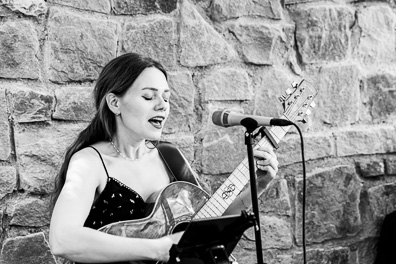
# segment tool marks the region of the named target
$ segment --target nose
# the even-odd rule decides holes
[[[168,105],[169,105],[167,101],[165,101],[165,99],[163,97],[159,96],[158,99],[158,101],[155,108],[156,110],[163,111],[167,110]]]

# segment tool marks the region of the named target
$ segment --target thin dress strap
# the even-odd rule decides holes
[[[98,154],[101,160],[107,176],[109,179],[109,175],[104,162],[102,157],[100,153],[95,147],[91,146],[88,146],[94,149]]]

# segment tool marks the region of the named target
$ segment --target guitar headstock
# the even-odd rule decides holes
[[[296,121],[306,123],[306,117],[311,114],[310,108],[314,108],[316,105],[313,99],[317,95],[317,91],[312,84],[305,80],[303,80],[299,83],[292,83],[292,88],[287,89],[279,98],[283,105],[284,111],[284,116],[289,120],[294,122]]]

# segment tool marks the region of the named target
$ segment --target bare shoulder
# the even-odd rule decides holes
[[[72,157],[70,161],[67,174],[67,178],[72,179],[77,179],[81,181],[94,183],[95,185],[99,185],[102,177],[101,174],[102,174],[103,166],[100,158],[98,153],[91,147],[87,147],[75,153]]]

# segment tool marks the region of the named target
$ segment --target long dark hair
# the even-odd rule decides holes
[[[106,94],[113,93],[118,96],[123,96],[132,85],[139,75],[147,68],[154,67],[162,71],[167,79],[167,74],[163,66],[158,62],[150,58],[134,53],[127,53],[111,60],[103,69],[98,78],[93,92],[95,101],[96,113],[92,121],[78,136],[74,142],[70,145],[66,151],[63,163],[55,179],[55,188],[51,198],[51,211],[64,185],[66,179],[66,175],[71,157],[78,151],[94,143],[105,140],[110,140],[116,131],[116,126],[115,115],[108,107],[106,101]]]

